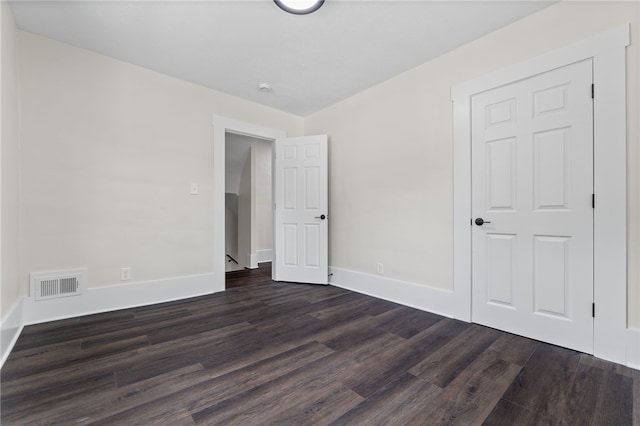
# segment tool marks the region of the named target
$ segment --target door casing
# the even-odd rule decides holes
[[[214,128],[213,135],[213,214],[214,218],[213,245],[213,263],[214,279],[213,288],[214,292],[225,290],[225,183],[225,136],[226,132],[257,138],[274,141],[279,138],[285,138],[287,135],[285,131],[274,129],[219,116],[213,115],[212,123]],[[273,265],[273,275],[275,272],[275,265]],[[276,248],[274,245],[274,256]]]
[[[594,188],[596,203],[594,214],[594,298],[596,310],[594,321],[594,356],[626,365],[627,280],[626,225],[627,200],[626,195],[626,77],[625,49],[630,43],[628,24],[540,56],[454,86],[450,92],[453,103],[454,213],[454,293],[460,319],[471,321],[472,260],[471,237],[471,96],[491,89],[590,58],[593,60],[593,79],[595,88],[594,111]]]

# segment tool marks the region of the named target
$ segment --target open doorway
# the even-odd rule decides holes
[[[226,138],[228,134],[239,135],[271,141],[286,137],[286,132],[215,115],[213,115],[212,123],[214,128],[213,137],[213,158],[214,170],[213,177],[214,199],[213,208],[214,222],[213,245],[213,261],[214,279],[212,283],[212,291],[224,291],[226,287],[226,269],[227,259],[226,255],[225,214],[226,206],[225,200],[226,186],[225,182]],[[273,256],[277,256],[277,249],[274,244],[272,250]],[[272,264],[272,276],[277,270],[277,266]],[[273,163],[273,151],[270,159]],[[272,224],[270,229],[274,229]]]
[[[327,135],[287,138],[286,132],[213,115],[213,207],[214,221],[213,244],[213,261],[214,279],[212,283],[212,291],[224,291],[226,286],[225,192],[225,155],[227,134],[239,135],[271,141],[272,180],[273,206],[279,208],[273,216],[272,229],[272,252],[271,275],[273,280],[306,283],[328,284],[328,198]],[[293,215],[287,219],[282,214],[285,210]],[[311,277],[307,273],[312,270],[317,273]],[[258,251],[254,262],[258,263]]]
[[[273,220],[272,197],[272,141],[256,137],[225,132],[225,272],[258,268],[258,263],[271,262],[273,257]]]

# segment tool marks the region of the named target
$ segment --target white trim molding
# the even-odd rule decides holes
[[[456,318],[457,307],[453,292],[415,283],[388,278],[383,276],[373,275],[335,267],[329,267],[330,275],[329,284],[334,286],[418,309],[451,318]]]
[[[24,309],[23,302],[24,298],[20,298],[17,303],[14,304],[5,318],[3,318],[0,327],[0,368],[3,366],[21,333],[24,326],[23,313]]]
[[[272,261],[273,257],[273,250],[271,249],[264,249],[260,250],[257,250],[256,254],[257,258],[257,263],[270,262]]]
[[[626,364],[627,353],[626,300],[627,285],[626,274],[626,241],[627,237],[626,220],[626,119],[625,50],[630,42],[628,24],[526,61],[454,86],[450,94],[453,104],[454,133],[454,292],[456,301],[467,309],[464,319],[471,321],[471,287],[472,283],[471,260],[471,158],[470,103],[472,95],[587,59],[593,59],[595,92],[594,109],[594,187],[597,203],[594,216],[594,299],[596,306],[596,316],[594,320],[594,356],[621,364]]]
[[[640,329],[627,329],[627,337],[626,344],[627,348],[626,359],[626,364],[628,367],[640,370]]]
[[[275,141],[279,138],[283,138],[287,136],[286,132],[236,120],[213,114],[212,123],[214,127],[213,140],[213,203],[214,207],[213,264],[213,269],[215,276],[214,286],[217,291],[223,291],[225,287],[225,183],[225,133],[230,133]]]
[[[149,281],[132,282],[127,284],[90,288],[81,295],[72,297],[35,301],[32,297],[24,298],[24,324],[28,325],[87,315],[167,302],[215,293],[212,291],[213,273],[209,273]]]
[[[246,255],[246,266],[244,266],[248,269],[256,269],[258,268],[257,255],[256,253],[251,253]]]

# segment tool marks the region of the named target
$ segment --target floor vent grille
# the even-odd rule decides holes
[[[34,273],[30,274],[32,290],[35,300],[43,300],[71,296],[80,295],[86,286],[87,276],[87,269]]]

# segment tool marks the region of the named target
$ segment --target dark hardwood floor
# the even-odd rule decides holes
[[[229,273],[225,293],[26,327],[1,372],[1,421],[3,425],[61,424],[160,425],[306,425],[310,424],[405,425],[457,424],[521,425],[532,424],[617,425],[640,424],[640,372],[572,351],[476,325],[453,320],[334,287],[271,282],[268,265],[257,270]]]

